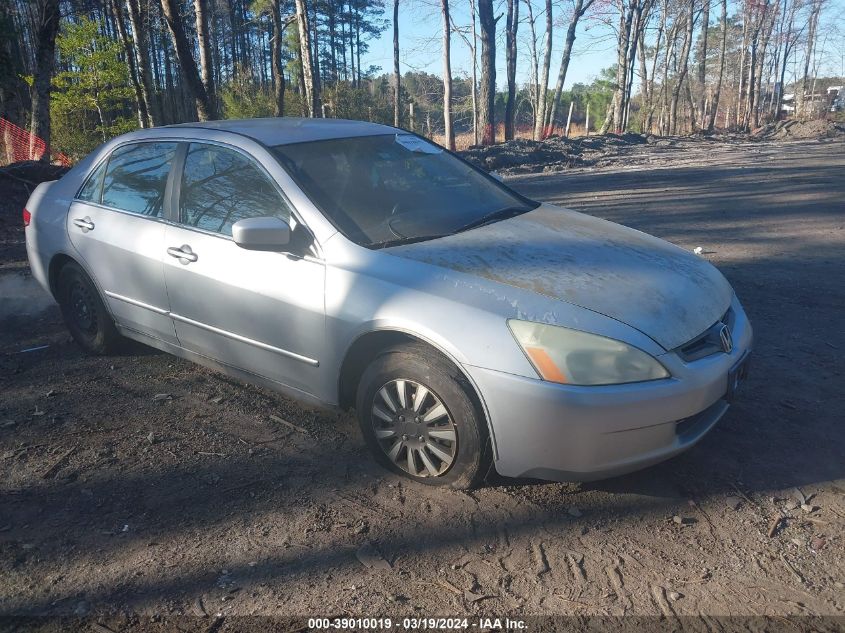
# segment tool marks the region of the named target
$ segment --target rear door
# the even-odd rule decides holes
[[[185,164],[174,193],[179,220],[165,229],[165,275],[171,313],[180,343],[185,349],[312,394],[325,344],[324,264],[308,246],[310,235],[297,219],[280,188],[256,160],[238,149],[223,145],[191,142],[176,162]],[[232,239],[231,226],[241,218],[277,216],[293,225],[291,252],[263,252],[241,249]]]
[[[121,326],[173,343],[177,342],[174,327],[168,313],[168,298],[164,283],[163,258],[165,231],[165,203],[170,173],[178,143],[151,141],[127,144],[117,148],[90,176],[72,204],[68,216],[68,232],[72,243],[101,290],[115,320]]]

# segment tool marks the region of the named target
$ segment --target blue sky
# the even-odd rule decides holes
[[[439,0],[400,0],[400,66],[403,73],[409,70],[425,71],[440,76],[442,72],[441,34],[442,30]],[[590,83],[602,69],[615,64],[615,39],[613,28],[590,16],[581,19],[566,80],[565,89],[578,82]],[[819,44],[823,46],[820,75],[845,74],[845,0],[829,0],[821,19],[829,31]],[[392,25],[377,40],[371,41],[369,54],[364,57],[364,68],[371,64],[380,66],[383,72],[392,72]],[[530,75],[529,26],[524,20],[527,15],[524,3],[520,5],[519,54],[517,65],[517,79],[519,86],[528,81]],[[471,58],[469,49],[459,35],[452,33],[452,71],[455,76],[468,76],[471,71]],[[555,85],[567,24],[556,24],[553,36],[554,44],[550,77],[550,87]],[[504,16],[497,27],[497,88],[502,91],[505,87]],[[450,3],[454,22],[460,27],[470,25],[469,0],[454,0]],[[537,21],[538,48],[542,47],[542,32],[545,26],[541,2],[534,2]],[[392,21],[392,1],[385,0],[386,8],[385,18]],[[504,1],[495,1],[494,6],[497,15],[504,10]],[[729,13],[733,12],[734,0],[729,0]],[[555,2],[556,19],[561,4]],[[711,20],[715,22],[716,16],[711,14]]]
[[[442,24],[439,2],[417,0],[413,3],[400,1],[400,66],[403,73],[409,70],[423,71],[442,76]],[[567,88],[576,82],[590,83],[602,68],[613,65],[615,56],[615,43],[611,29],[594,21],[583,22],[579,27],[566,82]],[[392,72],[393,60],[392,25],[378,40],[371,41],[369,54],[364,57],[363,68],[370,64],[380,66],[384,72]],[[469,48],[458,34],[453,33],[451,57],[453,76],[469,76],[471,72],[471,57]],[[528,80],[531,66],[528,42],[530,35],[529,25],[521,20],[518,37],[520,41],[517,69],[517,80],[520,85]],[[506,74],[504,44],[504,16],[497,25],[497,87],[501,90],[505,88]],[[555,26],[550,85],[555,85],[567,25]],[[450,8],[457,27],[470,26],[469,1],[462,0]],[[538,37],[542,38],[545,18],[542,14],[537,21]],[[385,17],[392,21],[392,3],[389,4]],[[523,3],[520,8],[520,18],[526,17]]]

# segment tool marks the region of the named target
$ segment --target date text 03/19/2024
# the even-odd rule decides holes
[[[527,626],[524,620],[516,619],[492,617],[473,618],[423,617],[412,617],[399,619],[371,617],[346,618],[316,618],[308,618],[308,628],[315,630],[325,629],[346,630],[356,629],[383,630],[399,629],[404,630],[503,630],[525,630]]]

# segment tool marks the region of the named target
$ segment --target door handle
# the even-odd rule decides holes
[[[94,223],[90,219],[87,215],[85,218],[77,218],[73,219],[73,224],[78,227],[84,232],[92,231],[95,227]]]
[[[197,261],[198,257],[192,250],[190,246],[185,244],[180,247],[171,247],[167,248],[167,254],[180,260],[183,265],[187,265],[188,263]]]

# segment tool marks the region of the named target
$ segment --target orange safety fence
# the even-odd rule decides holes
[[[46,146],[45,141],[0,116],[0,164],[8,164],[20,161],[33,160],[39,160],[43,156]],[[70,158],[64,154],[51,149],[51,162],[56,162],[68,168],[72,164]]]

